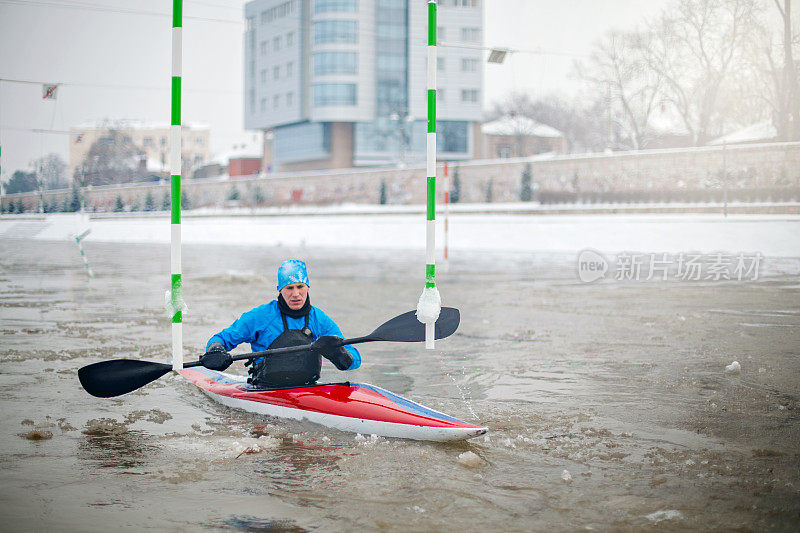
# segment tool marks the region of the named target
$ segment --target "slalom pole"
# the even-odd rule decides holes
[[[445,182],[444,195],[444,259],[443,265],[445,272],[449,271],[449,248],[448,244],[449,222],[449,207],[451,182],[448,170],[448,163],[444,162],[444,180]]]
[[[173,0],[172,60],[171,97],[170,153],[171,174],[171,287],[170,298],[172,318],[172,363],[174,372],[180,371],[183,367],[182,336],[182,315],[183,309],[181,251],[181,151],[181,86],[182,64],[182,0]]]
[[[89,264],[88,259],[82,247],[81,240],[87,236],[91,231],[91,229],[87,229],[79,235],[75,235],[75,239],[78,246],[79,251],[83,259],[88,277],[91,278],[94,276],[93,272]]]
[[[418,303],[417,310],[417,318],[426,325],[426,349],[434,349],[434,343],[435,323],[441,309],[441,300],[435,282],[435,216],[436,144],[436,80],[437,58],[436,54],[437,10],[436,0],[428,0],[427,85],[427,131],[426,135],[427,147],[427,176],[426,180],[427,188],[426,258],[426,284]]]

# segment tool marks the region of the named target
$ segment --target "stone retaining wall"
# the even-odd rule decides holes
[[[573,202],[717,201],[721,197],[723,168],[727,169],[728,198],[746,201],[797,201],[800,196],[800,143],[772,143],[766,144],[565,156],[464,162],[448,167],[450,177],[458,176],[460,202],[512,202],[520,200],[522,174],[527,164],[531,165],[533,198],[544,203]],[[293,173],[229,180],[184,180],[182,189],[190,207],[237,205],[244,206],[321,205],[346,203],[379,204],[383,184],[387,204],[423,204],[426,192],[424,167],[401,169],[375,168]],[[148,193],[152,195],[156,208],[160,208],[170,189],[169,182],[88,188],[84,194],[88,211],[113,211],[118,195],[129,210],[134,205],[141,209]],[[25,193],[5,196],[2,202],[5,211],[10,201],[22,201],[28,211],[38,210],[39,193]],[[45,191],[45,202],[61,205],[71,193],[65,191]],[[438,200],[442,202],[444,170],[440,163],[437,173]],[[238,193],[239,200],[230,200],[234,187]]]

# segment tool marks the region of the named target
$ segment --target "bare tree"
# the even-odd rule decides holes
[[[791,16],[791,0],[783,0],[783,6],[780,0],[773,0],[781,18],[782,26],[782,39],[783,65],[781,70],[772,57],[771,49],[767,51],[769,63],[775,89],[775,124],[778,131],[778,137],[783,140],[800,140],[800,91],[797,66],[794,59],[794,47],[798,45],[798,37],[793,30]]]
[[[516,92],[508,95],[502,100],[494,102],[491,109],[487,114],[487,120],[494,120],[503,117],[525,116],[540,123],[554,128],[564,133],[567,144],[567,151],[571,153],[576,151],[599,150],[605,149],[604,124],[604,119],[599,107],[593,100],[588,107],[578,101],[568,102],[555,95],[547,96],[534,101],[529,94]]]
[[[141,159],[144,155],[143,151],[135,145],[130,137],[117,129],[111,128],[102,136],[95,141],[90,148],[84,160],[86,184],[95,185],[102,185],[124,183],[133,181],[139,178]]]
[[[609,147],[617,147],[639,149],[646,146],[652,130],[650,123],[651,117],[658,107],[663,75],[659,71],[649,68],[646,56],[653,40],[652,34],[645,32],[611,32],[597,44],[588,62],[576,64],[578,75],[588,83],[599,98],[605,98],[607,107],[608,137]],[[619,131],[621,135],[614,135],[614,131]]]
[[[31,167],[35,169],[41,182],[43,189],[59,189],[68,187],[65,178],[65,173],[67,165],[59,155],[55,153],[51,153],[30,163]]]
[[[652,39],[646,53],[647,65],[663,79],[663,98],[676,112],[695,145],[703,144],[723,131],[731,109],[723,109],[726,92],[734,89],[732,72],[743,67],[746,45],[757,36],[759,7],[758,0],[678,0],[676,8],[664,11],[659,19],[651,23]]]

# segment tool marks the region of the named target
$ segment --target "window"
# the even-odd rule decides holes
[[[260,101],[260,111],[263,113],[267,112],[266,111],[266,98],[262,98]]]
[[[165,146],[167,145],[167,141],[166,137],[162,137],[160,140],[161,146]]]
[[[265,41],[261,41],[260,44],[260,53],[262,56],[267,54],[267,42]]]
[[[143,140],[143,145],[146,146],[150,146],[152,142],[152,139],[149,137],[145,137]]]
[[[195,140],[195,144],[201,146],[204,144],[204,141],[202,137],[197,137]]]
[[[276,109],[279,107],[280,99],[280,95],[274,95],[273,98],[273,108]]]
[[[329,20],[325,21],[313,22],[314,44],[331,43],[358,43],[358,29],[356,21],[342,20]]]
[[[390,55],[380,55],[377,62],[377,69],[381,71],[391,71],[395,72],[400,71],[404,71],[406,67],[406,59],[405,55]]]
[[[286,65],[286,76],[288,77],[292,77],[293,75],[293,62],[288,62]]]
[[[266,83],[267,79],[267,71],[266,69],[262,69],[260,72],[260,79],[261,83]]]
[[[274,80],[278,80],[280,75],[280,67],[278,66],[274,66],[273,69],[273,78]]]
[[[314,53],[312,58],[313,64],[313,72],[315,75],[336,74],[357,74],[357,56],[356,52],[331,51],[332,52],[322,52]]]
[[[314,5],[314,13],[337,12],[357,12],[357,0],[315,0]]]
[[[478,103],[478,95],[479,91],[476,89],[461,89],[461,101],[467,103]]]
[[[405,25],[394,23],[378,23],[376,26],[376,34],[379,39],[389,39],[404,40],[407,36],[407,28]]]
[[[437,139],[437,152],[444,152],[467,153],[468,149],[468,123],[463,121],[438,121],[436,137]]]
[[[467,28],[461,28],[461,40],[465,42],[480,42],[481,40],[480,28],[469,27]]]
[[[250,32],[254,30],[255,26],[255,17],[247,17],[246,20],[246,31]]]
[[[286,34],[286,46],[289,47],[293,46],[294,36],[294,32],[290,32]]]
[[[476,8],[480,6],[480,0],[453,0],[453,5],[456,7],[467,7]]]
[[[280,162],[285,162],[320,159],[329,155],[330,151],[330,123],[310,122],[287,126],[275,127],[273,142],[275,161]]]
[[[261,24],[265,24],[267,21],[267,12],[265,11],[261,11],[260,14],[260,22]]]
[[[437,57],[437,70],[440,71],[444,71],[446,62],[444,57]]]
[[[356,84],[315,84],[313,87],[313,98],[314,106],[318,107],[323,106],[348,105],[356,105]]]
[[[287,92],[286,95],[286,106],[288,107],[292,107],[293,105],[293,92]]]
[[[281,48],[281,36],[277,36],[273,38],[273,50],[278,52]]]
[[[271,22],[275,19],[285,17],[295,12],[296,8],[296,0],[290,0],[285,2],[266,11],[266,22]]]
[[[461,72],[477,72],[478,68],[478,60],[474,58],[462,58],[461,63]]]

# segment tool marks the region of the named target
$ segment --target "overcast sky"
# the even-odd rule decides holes
[[[37,82],[32,84],[0,81],[0,137],[2,177],[5,182],[15,170],[28,168],[30,161],[54,151],[68,161],[68,142],[66,134],[30,132],[34,129],[65,131],[82,122],[103,119],[136,119],[167,124],[170,118],[171,34],[171,0],[0,0],[0,78]],[[554,93],[565,95],[575,94],[577,84],[570,76],[574,60],[589,53],[593,42],[611,29],[632,29],[646,17],[654,16],[670,0],[485,0],[485,45],[520,49],[501,65],[485,65],[485,106],[511,92],[530,92],[534,97]],[[242,128],[243,0],[184,0],[183,79],[182,123],[197,123],[211,126],[211,153],[223,152],[255,136]],[[43,101],[40,82],[62,83],[55,101]]]

